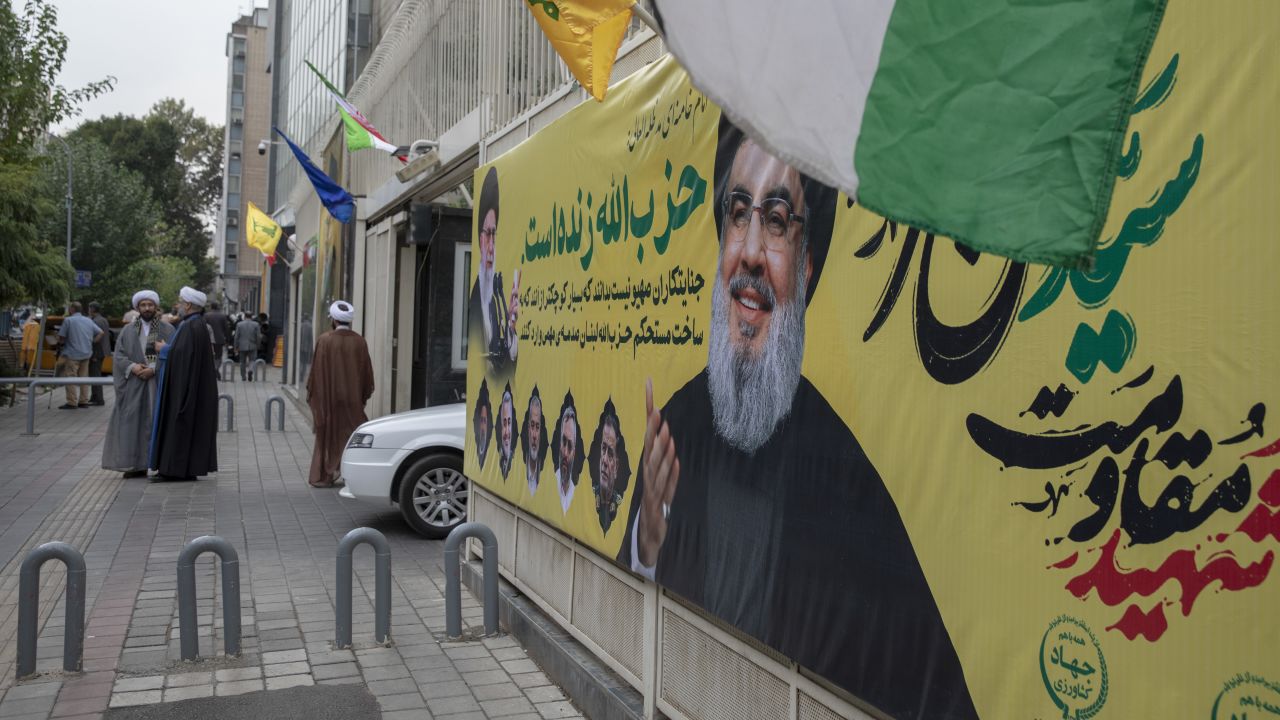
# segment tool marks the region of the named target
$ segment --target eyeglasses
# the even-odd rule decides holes
[[[744,236],[753,216],[757,211],[760,213],[762,226],[765,230],[765,246],[772,250],[783,250],[788,248],[787,237],[793,223],[803,224],[806,220],[805,216],[795,214],[791,205],[785,199],[774,197],[765,199],[759,204],[755,204],[752,196],[746,193],[734,191],[727,194],[723,202],[724,215],[730,226],[735,231],[734,238],[739,239]]]

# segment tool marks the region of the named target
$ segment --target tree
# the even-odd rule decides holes
[[[17,163],[0,161],[0,306],[10,306],[26,301],[41,301],[60,302],[68,295],[70,270],[61,252],[40,235],[41,219],[57,212],[55,207],[39,190],[39,178],[36,165],[32,163]]]
[[[55,82],[64,62],[68,40],[57,28],[57,10],[44,0],[28,0],[21,15],[15,13],[11,2],[0,2],[0,195],[0,303],[11,304],[25,300],[62,301],[70,284],[71,268],[60,253],[41,235],[41,218],[55,210],[39,192],[39,160],[32,156],[36,140],[48,127],[76,114],[78,105],[111,89],[115,78],[109,78],[70,91]]]
[[[161,297],[161,307],[168,307],[178,300],[178,293],[182,287],[194,283],[195,268],[186,258],[162,256],[148,258],[127,268],[123,273],[122,285],[131,288],[129,300],[122,297],[112,305],[103,304],[109,314],[121,313],[128,309],[132,293],[138,289],[152,289]]]
[[[28,0],[21,15],[16,14],[10,2],[0,3],[0,78],[5,79],[0,84],[0,160],[11,162],[25,160],[29,157],[35,141],[47,128],[75,115],[79,105],[111,89],[116,79],[110,77],[75,90],[68,90],[55,82],[64,62],[68,43],[67,37],[57,29],[57,10],[44,0]]]
[[[70,144],[75,182],[75,200],[73,207],[72,255],[75,268],[93,272],[93,287],[73,290],[72,298],[83,301],[98,300],[110,314],[122,313],[128,306],[129,297],[139,288],[133,268],[163,252],[173,241],[174,232],[165,221],[162,211],[141,176],[114,162],[111,151],[95,139],[72,136]],[[47,198],[58,198],[65,189],[66,157],[61,153],[48,158],[41,174],[41,194]],[[42,222],[43,236],[50,239],[66,237],[65,215],[54,212],[45,214]]]
[[[144,118],[120,115],[84,122],[71,135],[78,138],[95,138],[108,148],[114,161],[141,176],[157,202],[169,227],[173,230],[167,243],[158,250],[165,254],[188,259],[196,270],[196,282],[203,287],[212,286],[215,268],[208,254],[212,237],[208,227],[216,213],[221,191],[223,130],[198,116],[180,100],[166,99],[157,103]]]

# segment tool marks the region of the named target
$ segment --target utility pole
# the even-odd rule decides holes
[[[72,218],[73,196],[73,170],[72,153],[66,141],[57,135],[50,133],[49,137],[56,139],[63,145],[65,151],[67,163],[66,217],[66,258],[68,265],[72,265]]]

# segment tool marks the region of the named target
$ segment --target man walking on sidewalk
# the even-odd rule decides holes
[[[107,318],[101,314],[99,302],[90,302],[88,306],[89,317],[102,334],[101,338],[94,342],[93,349],[88,368],[88,376],[98,378],[102,376],[102,365],[104,360],[112,351],[111,344],[110,327]],[[102,385],[92,385],[90,404],[100,406],[105,405]]]
[[[315,441],[309,480],[310,486],[323,488],[332,487],[339,478],[342,452],[352,432],[367,419],[364,408],[374,389],[371,360],[365,340],[350,328],[354,315],[354,306],[340,299],[332,304],[329,311],[333,329],[318,338],[307,384],[308,402],[313,414]]]
[[[211,331],[215,368],[222,362],[224,350],[229,338],[230,323],[227,315],[221,311],[219,303],[212,301],[209,305],[209,310],[205,315],[205,321]]]
[[[234,333],[234,343],[239,356],[240,377],[242,381],[254,379],[253,363],[256,359],[258,347],[260,340],[260,325],[248,315],[244,315],[236,325]]]
[[[71,302],[58,333],[62,350],[58,363],[58,377],[87,377],[94,344],[100,341],[102,332],[93,321],[81,314],[82,308],[80,302]],[[89,385],[65,385],[66,401],[59,409],[89,408],[90,393]]]
[[[125,478],[145,476],[147,472],[148,454],[156,387],[156,361],[158,349],[170,341],[175,331],[173,327],[159,318],[159,297],[153,290],[141,290],[132,297],[138,317],[122,329],[113,354],[113,373],[116,396],[104,443],[102,465],[104,469],[122,471]]]
[[[170,343],[159,350],[159,397],[153,423],[150,464],[163,480],[191,480],[217,470],[216,447],[217,398],[216,373],[210,348],[210,334],[203,317],[206,294],[185,286],[181,291],[179,311],[183,318]]]

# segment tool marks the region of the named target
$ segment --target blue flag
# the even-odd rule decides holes
[[[333,217],[343,223],[349,223],[354,215],[354,200],[350,193],[339,185],[313,164],[309,157],[278,128],[272,127],[274,131],[285,140],[304,169],[321,201]]]

